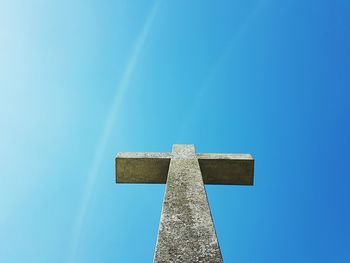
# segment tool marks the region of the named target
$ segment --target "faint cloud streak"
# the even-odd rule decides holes
[[[68,262],[76,262],[76,258],[78,249],[79,241],[84,223],[84,219],[88,210],[93,190],[96,180],[106,148],[109,139],[122,101],[137,64],[141,52],[159,8],[161,0],[155,2],[137,39],[132,53],[123,73],[122,78],[115,93],[111,108],[106,118],[98,144],[89,175],[88,176],[84,189],[80,207],[78,213],[73,232],[72,242]]]

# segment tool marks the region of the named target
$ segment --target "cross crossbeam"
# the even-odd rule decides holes
[[[116,183],[141,183],[166,184],[170,161],[174,154],[172,153],[153,153],[131,152],[127,152],[123,153],[118,153],[116,159]],[[199,162],[203,178],[204,184],[242,185],[253,185],[254,165],[254,160],[250,154],[195,154]]]
[[[116,158],[116,183],[166,183],[166,188],[154,259],[155,263],[166,262],[223,262],[205,190],[204,184],[252,185],[254,174],[254,159],[248,154],[196,154],[194,145],[173,145],[173,151],[169,153],[119,153]]]

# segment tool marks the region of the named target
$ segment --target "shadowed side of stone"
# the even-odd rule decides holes
[[[254,159],[248,154],[196,154],[199,163],[203,178],[204,184],[247,185],[253,185],[254,167]],[[173,153],[119,153],[116,158],[116,183],[145,183],[166,184],[169,166]]]
[[[204,183],[207,184],[232,185],[253,185],[254,175],[254,160],[250,154],[197,154],[197,156],[202,174]]]
[[[168,170],[171,157],[171,153],[119,153],[115,159],[116,163],[116,183],[143,183],[164,184],[166,183]]]

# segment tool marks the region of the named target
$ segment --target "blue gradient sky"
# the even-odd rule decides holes
[[[4,0],[0,4],[0,262],[69,262],[152,262],[165,185],[115,185],[114,180],[114,156],[119,151],[170,151],[173,143],[195,143],[198,152],[251,153],[256,158],[255,187],[223,186],[208,186],[207,191],[225,262],[350,262],[349,156],[350,110],[350,2],[345,0],[321,1],[232,0],[228,1],[160,1]]]

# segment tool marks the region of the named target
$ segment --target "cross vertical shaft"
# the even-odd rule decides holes
[[[166,190],[159,229],[154,261],[155,263],[168,262],[215,262],[219,263],[223,262],[214,226],[209,207],[199,163],[193,145],[174,145],[169,167],[166,185]]]

